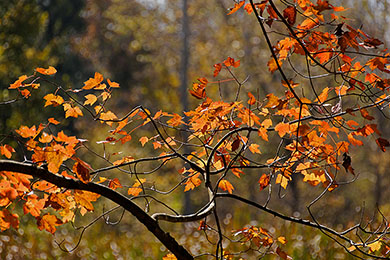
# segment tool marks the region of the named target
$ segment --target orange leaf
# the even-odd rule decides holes
[[[40,216],[41,212],[42,209],[44,208],[46,199],[38,199],[38,196],[34,194],[33,194],[29,196],[26,202],[23,206],[24,215],[29,213],[33,216],[36,217]]]
[[[92,202],[97,200],[100,196],[101,195],[92,192],[77,190],[75,190],[74,193],[74,198],[76,202],[77,203],[83,208],[88,211],[93,211],[94,209]]]
[[[353,137],[354,135],[355,134],[351,133],[349,134],[348,135],[348,139],[351,144],[357,146],[362,146],[363,144],[364,143],[360,140],[356,139]]]
[[[183,121],[181,116],[175,113],[173,115],[173,118],[167,121],[167,125],[168,124],[171,126],[175,127],[183,124],[185,122]]]
[[[322,92],[315,101],[316,102],[320,103],[321,105],[324,101],[325,102],[328,97],[329,88],[327,87],[325,88],[324,88]]]
[[[49,118],[48,121],[49,122],[55,125],[59,125],[57,124],[61,123],[53,118]]]
[[[268,138],[267,129],[263,128],[265,127],[260,127],[258,131],[258,135],[264,140],[266,141],[270,140]]]
[[[218,75],[222,68],[222,67],[221,63],[217,63],[219,64],[215,64],[213,65],[215,69],[213,75],[215,77]]]
[[[19,227],[19,216],[16,214],[12,214],[8,209],[4,208],[1,210],[0,211],[0,230],[3,231],[9,229],[11,226],[16,229],[17,228]]]
[[[55,107],[60,105],[63,104],[64,100],[61,96],[57,96],[53,94],[49,94],[44,97],[45,101],[46,99],[45,107],[51,105]]]
[[[52,75],[56,73],[57,71],[54,67],[50,66],[49,67],[48,69],[41,68],[37,68],[35,69],[38,73],[46,75]]]
[[[188,178],[186,182],[184,184],[186,185],[184,191],[185,192],[189,190],[193,190],[194,188],[199,186],[200,185],[202,181],[198,178],[200,174],[201,173],[198,173]]]
[[[226,180],[221,180],[219,183],[218,187],[225,191],[227,191],[231,194],[233,193],[231,192],[235,189],[234,188],[230,182]]]
[[[287,242],[286,238],[282,236],[280,237],[278,237],[277,241],[278,239],[278,243],[279,242],[282,244],[286,244]]]
[[[19,77],[18,80],[16,80],[12,85],[11,83],[9,89],[16,89],[23,85],[22,82],[28,78],[27,75],[23,75]]]
[[[275,131],[277,131],[280,137],[282,137],[286,135],[286,134],[290,132],[290,125],[288,123],[284,123],[282,122],[278,124],[275,127]]]
[[[249,146],[249,150],[253,153],[256,153],[261,154],[260,150],[259,149],[259,145],[257,144],[252,144]]]
[[[39,230],[43,230],[44,229],[49,232],[53,234],[54,234],[56,230],[56,227],[64,223],[54,215],[51,215],[49,212],[41,217],[39,215],[37,218],[37,223]]]
[[[161,259],[165,260],[177,260],[176,256],[171,253],[168,254]]]
[[[110,87],[113,88],[118,88],[121,86],[119,84],[115,82],[111,82],[110,78],[109,80],[108,78],[107,81]]]
[[[240,60],[236,61],[233,58],[229,57],[222,63],[227,67],[232,66],[236,68],[240,66]]]
[[[96,96],[92,94],[89,94],[85,96],[86,100],[84,103],[84,105],[92,105],[97,101],[97,97]]]
[[[109,111],[101,113],[99,119],[106,121],[105,123],[110,126],[113,124],[112,120],[116,120],[117,118],[117,117],[113,112]],[[100,122],[103,123],[103,121]]]
[[[18,133],[18,134],[24,138],[34,137],[33,138],[39,134],[40,130],[38,129],[39,131],[36,130],[36,126],[35,125],[30,128],[26,127],[28,126],[22,126],[17,130],[14,131]]]
[[[270,119],[266,119],[261,123],[262,127],[266,128],[266,129],[272,126],[272,120]]]
[[[103,81],[103,77],[101,73],[95,72],[94,78],[90,78],[86,81],[84,83],[83,89],[87,89],[86,90],[92,89],[96,87]]]
[[[118,188],[122,188],[123,187],[120,182],[118,178],[114,178],[114,179],[109,181],[109,188],[113,189],[114,190]]]
[[[260,178],[258,182],[260,186],[260,191],[267,187],[269,184],[270,180],[270,176],[265,174],[263,174]]]
[[[47,134],[46,132],[42,132],[42,134],[40,138],[39,137],[39,142],[44,143],[50,143],[52,141],[53,137],[51,134]]]
[[[235,3],[234,7],[233,7],[227,15],[230,15],[234,13],[238,10],[245,4],[245,0],[241,1],[239,3]]]
[[[132,187],[128,189],[128,194],[134,196],[138,196],[142,191],[142,189],[138,187]]]
[[[78,106],[74,106],[74,107],[67,103],[63,104],[63,105],[65,113],[65,118],[72,117],[78,118],[76,117],[80,116],[83,116],[83,114],[79,107]]]
[[[143,147],[149,140],[148,137],[144,136],[145,137],[141,137],[139,140],[141,143]]]
[[[14,148],[9,145],[5,144],[5,145],[0,146],[0,153],[6,157],[6,158],[10,159],[12,157],[12,153],[15,152]]]
[[[251,92],[248,92],[248,98],[249,96],[248,104],[251,105],[255,104],[256,103],[256,99],[255,98]]]

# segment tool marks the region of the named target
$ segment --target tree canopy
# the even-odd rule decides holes
[[[254,24],[245,33],[261,34],[263,44],[257,46],[268,50],[267,60],[261,60],[263,67],[247,67],[233,54],[214,61],[207,75],[200,75],[188,90],[193,106],[186,111],[156,108],[156,104],[127,104],[117,93],[123,80],[130,97],[135,93],[130,86],[137,76],[133,74],[148,54],[143,45],[161,46],[161,42],[139,42],[136,35],[126,36],[125,31],[133,27],[145,29],[152,25],[169,26],[169,19],[178,19],[160,10],[163,20],[150,23],[126,23],[117,16],[101,19],[100,15],[87,17],[87,34],[80,42],[85,45],[91,35],[102,33],[98,40],[84,56],[101,61],[102,68],[110,67],[111,71],[97,71],[80,85],[65,85],[55,76],[62,72],[49,64],[31,69],[31,74],[22,74],[7,87],[11,98],[0,101],[0,105],[12,110],[12,105],[33,100],[45,111],[35,123],[27,125],[23,121],[14,129],[0,134],[0,230],[18,229],[23,214],[35,218],[37,228],[54,234],[60,227],[69,224],[75,226],[95,213],[94,219],[82,226],[79,242],[73,247],[57,243],[64,251],[76,250],[85,231],[100,219],[112,224],[107,218],[116,212],[127,212],[156,237],[167,250],[162,259],[249,259],[271,255],[290,260],[294,255],[289,246],[299,238],[285,238],[298,226],[318,232],[338,246],[345,255],[362,259],[386,259],[390,256],[388,205],[364,205],[364,198],[357,198],[360,207],[346,209],[350,214],[334,215],[339,201],[349,199],[342,191],[362,188],[364,170],[376,174],[379,182],[385,178],[378,169],[389,166],[387,160],[377,160],[376,168],[364,169],[365,153],[387,154],[389,133],[385,126],[389,117],[390,54],[381,41],[343,15],[347,8],[324,0],[264,1],[245,1],[231,1],[226,17],[238,16],[237,21]],[[115,32],[121,40],[111,46],[106,34],[96,30],[95,25],[102,22],[108,28],[114,18],[118,20]],[[251,73],[258,70],[269,75],[273,82],[258,80],[259,85],[251,83]],[[191,194],[192,212],[183,212],[180,202],[185,193]],[[153,73],[165,72],[162,58],[158,56],[156,67],[150,70],[149,83],[154,83]],[[187,236],[179,238],[182,223],[196,223]],[[270,223],[274,219],[295,226],[288,229]],[[93,51],[101,48],[112,48],[111,57]],[[102,200],[109,205],[99,213],[95,208]],[[116,71],[116,64],[131,64],[126,70]],[[162,92],[153,86],[147,86],[147,93]],[[124,42],[132,42],[133,51],[123,47]],[[123,14],[124,5],[119,5],[117,12]],[[248,50],[247,54],[253,59],[255,54]],[[24,111],[24,115],[31,122],[28,111]],[[222,30],[218,34],[229,34]],[[293,197],[285,203],[286,197]]]

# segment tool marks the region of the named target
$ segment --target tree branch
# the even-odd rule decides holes
[[[127,211],[137,218],[150,232],[159,239],[164,246],[168,249],[179,259],[193,259],[193,256],[168,233],[164,232],[158,224],[158,222],[151,217],[133,202],[121,194],[103,185],[90,182],[91,183],[84,183],[78,180],[74,180],[69,178],[54,174],[43,168],[30,163],[25,163],[9,160],[0,160],[0,171],[7,171],[16,172],[33,176],[34,177],[42,179],[59,187],[68,188],[68,189],[90,191],[98,194],[116,203],[121,206]]]

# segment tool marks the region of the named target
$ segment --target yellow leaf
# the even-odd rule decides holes
[[[286,244],[287,242],[287,241],[285,237],[281,236],[282,237],[278,237],[278,241],[283,244]]]
[[[378,251],[381,247],[382,244],[379,240],[367,246],[369,247],[371,252],[373,252]]]
[[[276,184],[280,184],[284,189],[286,189],[289,179],[282,175],[283,174],[278,174],[278,175],[275,182]]]

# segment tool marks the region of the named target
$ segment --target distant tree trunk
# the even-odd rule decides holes
[[[189,19],[187,11],[188,7],[188,0],[183,0],[182,5],[182,29],[181,33],[182,41],[181,64],[180,71],[180,83],[181,81],[180,90],[180,98],[183,111],[189,111],[188,90],[188,70],[190,54],[189,51],[189,39],[190,35],[189,24]],[[184,199],[183,206],[185,214],[192,212],[192,204],[190,196],[190,191],[184,193]],[[189,155],[190,150],[188,146],[184,146],[184,153]],[[185,132],[183,134],[183,140],[187,142],[188,134],[189,133]],[[187,121],[187,118],[184,119]]]

